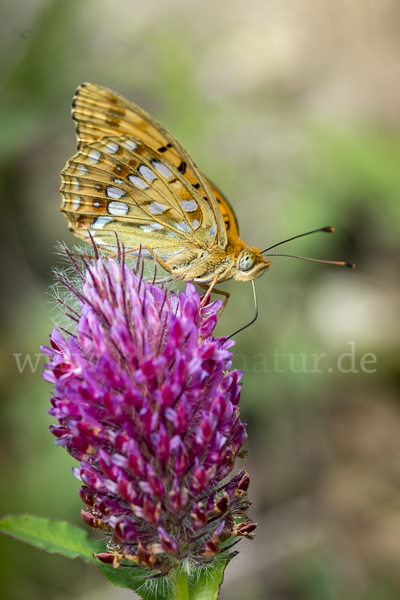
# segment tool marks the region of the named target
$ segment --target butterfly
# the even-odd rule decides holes
[[[78,88],[72,101],[72,116],[75,121],[78,151],[67,163],[61,174],[62,211],[67,216],[70,231],[83,240],[94,243],[111,252],[117,252],[117,237],[126,252],[140,253],[145,258],[153,258],[167,271],[168,277],[164,281],[176,280],[193,282],[208,290],[203,299],[203,305],[212,291],[225,296],[224,307],[229,297],[229,293],[215,288],[216,284],[232,280],[252,283],[256,309],[256,314],[252,321],[229,337],[243,330],[256,320],[258,312],[254,281],[270,267],[271,263],[263,254],[284,243],[319,231],[332,232],[334,227],[325,227],[292,237],[261,251],[255,247],[250,247],[240,238],[238,222],[230,203],[199,169],[192,158],[176,139],[153,117],[134,103],[107,88],[89,83],[82,83]],[[301,259],[353,267],[353,263],[319,260],[284,254],[269,254],[266,256],[289,256]]]
[[[141,248],[147,258],[153,257],[168,272],[170,279],[193,282],[211,289],[217,284],[231,279],[244,282],[253,281],[272,265],[257,248],[248,246],[239,236],[239,226],[233,210],[228,201],[204,175],[180,143],[153,117],[131,101],[105,87],[84,82],[78,88],[72,101],[72,116],[76,126],[78,151],[67,163],[61,174],[62,212],[67,216],[71,233],[89,242],[90,235],[96,244],[109,251],[116,251],[116,232],[126,251],[137,251]]]

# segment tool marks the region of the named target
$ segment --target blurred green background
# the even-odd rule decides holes
[[[42,380],[39,344],[46,344],[51,327],[50,270],[60,262],[53,249],[58,240],[75,243],[59,210],[59,172],[75,150],[75,137],[69,109],[74,90],[83,81],[97,82],[127,96],[156,116],[189,150],[200,167],[228,196],[238,215],[244,240],[263,248],[296,234],[328,224],[337,227],[334,235],[319,234],[288,244],[282,251],[319,258],[356,261],[356,271],[280,258],[257,284],[261,315],[254,326],[237,336],[234,365],[245,370],[241,415],[248,424],[249,457],[244,465],[252,476],[250,517],[259,523],[255,541],[240,543],[241,557],[228,567],[220,600],[398,600],[400,596],[400,522],[399,283],[400,268],[400,8],[397,0],[246,0],[146,0],[1,0],[0,5],[0,219],[1,327],[0,335],[1,447],[0,513],[29,512],[80,523],[79,483],[69,471],[74,461],[55,445],[48,430],[49,386]],[[132,594],[108,587],[95,568],[0,539],[0,597],[9,600],[78,600],[127,599]],[[233,295],[218,327],[226,335],[250,319],[254,310],[250,285],[234,283],[224,286]],[[338,358],[354,348],[355,362],[352,372],[350,357]],[[315,369],[313,355],[324,355]]]

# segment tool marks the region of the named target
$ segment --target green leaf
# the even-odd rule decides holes
[[[69,558],[80,558],[86,562],[90,562],[98,565],[98,561],[92,556],[93,552],[99,552],[104,551],[104,544],[91,540],[87,532],[74,525],[64,521],[56,521],[46,518],[23,514],[24,515],[7,516],[0,518],[0,533],[50,553],[57,553],[65,556]]]
[[[216,559],[213,565],[205,568],[199,568],[189,574],[189,596],[190,600],[216,600],[218,597],[221,585],[223,581],[224,571],[228,561]]]
[[[216,558],[212,565],[200,567],[187,571],[181,567],[177,567],[176,571],[170,573],[174,600],[216,600],[218,597],[223,578],[225,568],[229,559]]]
[[[144,600],[173,600],[172,588],[168,577],[149,578],[149,572],[142,569],[121,566],[116,570],[111,565],[107,565],[103,563],[99,563],[99,569],[108,582],[118,587],[132,590]]]
[[[120,566],[116,571],[111,565],[99,564],[99,568],[105,578],[112,584],[118,587],[129,589],[135,592],[144,600],[217,600],[223,576],[228,560],[217,559],[213,566],[199,567],[187,573],[184,569],[180,568],[176,571],[172,571],[169,577],[150,578],[149,573],[141,569]]]
[[[186,587],[185,600],[217,600],[226,564],[226,560],[219,560],[213,566],[201,567],[187,573],[181,569],[176,573],[171,572],[171,577],[161,577],[151,578],[148,571],[135,567],[129,567],[121,565],[118,569],[100,562],[92,556],[94,552],[98,553],[105,550],[103,544],[92,540],[87,532],[65,521],[55,521],[50,519],[23,514],[24,515],[7,516],[0,518],[0,533],[50,553],[57,553],[70,558],[80,558],[86,562],[95,564],[106,579],[114,586],[131,590],[138,594],[143,600],[174,600],[182,596],[174,594],[173,589],[178,577],[182,583],[187,580],[185,585],[181,586],[181,590]]]

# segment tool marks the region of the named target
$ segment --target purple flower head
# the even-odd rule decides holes
[[[251,522],[242,518],[249,504],[244,498],[248,485],[248,475],[242,471],[230,477],[236,456],[246,437],[245,428],[239,417],[240,371],[230,371],[232,341],[212,336],[221,302],[208,303],[204,307],[192,283],[187,283],[185,292],[168,294],[161,288],[144,280],[137,272],[142,263],[138,258],[135,273],[120,259],[82,257],[83,269],[71,257],[80,285],[61,274],[58,280],[80,301],[75,310],[64,305],[76,329],[65,338],[56,328],[50,335],[51,348],[42,349],[50,358],[43,376],[56,387],[50,412],[59,422],[50,428],[58,441],[81,464],[73,469],[75,475],[82,483],[79,493],[87,509],[81,513],[85,523],[109,535],[109,551],[96,556],[101,561],[143,566],[165,573],[180,560],[189,559],[193,565],[200,565],[221,552],[227,556],[237,536],[250,536]]]

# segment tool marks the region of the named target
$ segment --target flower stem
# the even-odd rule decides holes
[[[175,570],[173,576],[171,577],[171,581],[173,589],[173,596],[174,600],[189,600],[189,590],[188,586],[187,573],[182,569],[178,569],[180,570]]]

